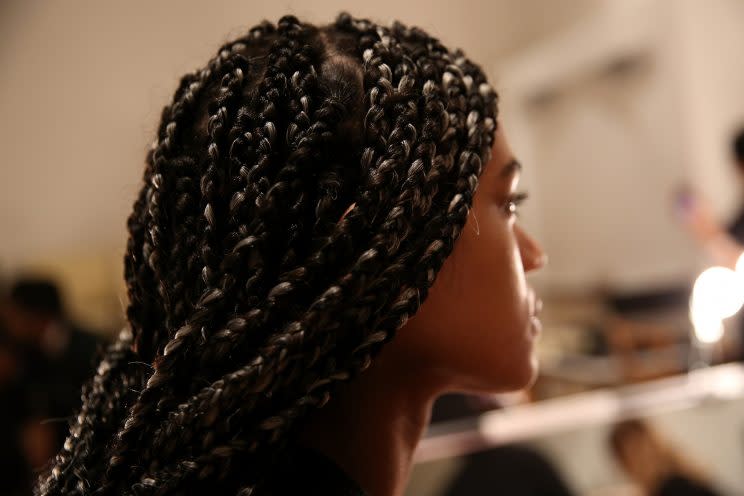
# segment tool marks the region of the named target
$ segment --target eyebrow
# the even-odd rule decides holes
[[[500,175],[503,177],[508,177],[522,170],[522,166],[520,162],[515,159],[510,160],[502,169]]]

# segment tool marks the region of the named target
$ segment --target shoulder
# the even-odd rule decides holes
[[[716,492],[700,483],[679,475],[673,475],[664,480],[656,494],[658,496],[717,496]]]

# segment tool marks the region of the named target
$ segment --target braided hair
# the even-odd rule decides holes
[[[129,236],[125,259],[129,325],[105,354],[92,381],[83,390],[83,403],[64,446],[37,487],[37,495],[200,494],[205,491],[247,495],[270,494],[264,475],[281,456],[310,410],[326,404],[337,385],[366,369],[379,350],[420,306],[465,223],[483,165],[488,160],[496,125],[496,96],[479,67],[419,29],[396,23],[388,28],[342,13],[333,24],[317,28],[286,15],[275,25],[265,22],[221,48],[205,68],[183,77],[171,103],[163,111],[157,139],[148,155],[143,184],[128,221]]]

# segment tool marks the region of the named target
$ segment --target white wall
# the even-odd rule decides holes
[[[670,0],[635,0],[622,2],[607,1],[582,22],[516,54],[502,66],[506,112],[519,128],[512,136],[534,170],[527,181],[537,194],[539,206],[525,212],[525,222],[537,233],[552,259],[540,282],[557,290],[606,288],[617,291],[634,291],[687,282],[707,262],[675,217],[673,199],[676,189],[685,182],[710,199],[721,218],[730,215],[740,196],[730,163],[729,141],[736,122],[744,116],[744,69],[738,52],[744,44],[744,30],[740,29],[744,3],[728,0],[674,2]],[[627,71],[613,71],[611,66],[624,60],[634,62]]]
[[[685,139],[692,144],[690,163],[691,176],[701,189],[708,194],[716,211],[722,216],[731,216],[741,205],[741,185],[732,167],[725,167],[731,162],[730,140],[733,133],[744,125],[744,64],[741,50],[744,45],[744,30],[741,25],[744,20],[744,3],[739,0],[717,0],[702,2],[691,0],[681,0],[680,9],[680,45],[685,55],[682,66],[681,83],[684,92],[683,96],[689,105],[689,114],[685,120],[687,126]]]

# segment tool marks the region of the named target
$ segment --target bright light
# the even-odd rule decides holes
[[[719,340],[723,334],[723,327],[722,320],[737,313],[744,303],[744,278],[742,274],[723,267],[713,267],[704,271],[697,279],[693,288],[690,309],[690,316],[694,327],[696,338],[703,343],[713,343]],[[744,261],[741,266],[744,268]]]
[[[706,315],[701,312],[691,314],[691,318],[694,328],[695,336],[699,342],[708,344],[717,342],[722,337],[724,330],[722,320],[714,316]]]
[[[742,279],[736,272],[724,267],[712,267],[700,274],[695,283],[692,294],[692,311],[702,310],[706,315],[715,316],[721,319],[727,318],[738,312],[744,302],[744,287]]]
[[[739,257],[736,263],[735,268],[736,272],[741,276],[744,276],[744,253],[742,253]]]

